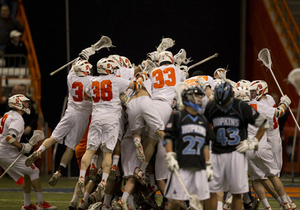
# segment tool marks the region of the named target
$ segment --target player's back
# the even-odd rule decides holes
[[[24,131],[24,121],[21,115],[15,111],[10,111],[5,113],[3,117],[0,120],[1,120],[0,133],[0,158],[5,158],[9,157],[11,158],[16,157],[20,154],[17,148],[11,145],[6,141],[6,137],[9,132],[9,129],[12,129],[18,132],[17,136],[15,137],[19,142]]]
[[[150,79],[152,83],[152,99],[157,100],[162,100],[167,101],[171,106],[173,102],[174,97],[175,99],[176,97],[176,93],[174,89],[175,85],[180,82],[182,82],[185,80],[185,76],[184,72],[179,69],[179,68],[172,64],[168,65],[164,65],[157,68],[152,71],[150,75]]]
[[[124,92],[128,88],[130,81],[125,79],[119,78],[111,74],[109,75],[102,75],[98,77],[94,77],[92,81],[86,90],[87,95],[91,97],[93,105],[92,119],[95,116],[103,118],[110,117],[115,119],[120,117],[121,113],[121,101],[119,97],[120,93]]]
[[[82,77],[76,76],[76,75],[73,69],[71,69],[68,75],[68,88],[69,92],[68,101],[68,110],[83,112],[87,114],[91,114],[92,108],[92,102],[84,99],[84,91],[86,88],[90,83],[93,78],[92,76],[86,76]]]

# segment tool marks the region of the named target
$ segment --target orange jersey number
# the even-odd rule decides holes
[[[171,67],[170,67],[163,70],[159,69],[154,70],[152,73],[152,77],[155,78],[156,82],[153,85],[153,86],[155,89],[159,89],[164,87],[164,85],[171,86],[175,86],[176,84],[176,80],[175,69]],[[168,79],[166,80],[164,80],[164,75],[166,74],[168,75]]]
[[[112,89],[112,85],[110,80],[104,80],[100,82],[100,85],[98,81],[93,81],[92,86],[94,96],[92,97],[94,102],[96,103],[100,101],[101,98],[104,101],[109,101],[113,98]]]
[[[80,82],[74,82],[72,85],[72,89],[75,89],[75,95],[77,96],[72,96],[74,101],[76,102],[80,102],[83,101],[83,84]]]
[[[6,114],[2,117],[0,127],[0,134],[2,134],[4,129],[4,125],[6,120],[8,116],[8,114]]]

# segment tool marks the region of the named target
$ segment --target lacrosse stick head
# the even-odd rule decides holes
[[[174,56],[175,62],[175,63],[179,65],[179,67],[182,63],[187,64],[191,62],[192,61],[191,58],[188,58],[187,60],[186,55],[186,51],[183,49],[182,49]]]
[[[148,60],[145,61],[145,63],[143,71],[147,73],[148,74],[150,74],[153,70],[154,69],[157,67],[153,61],[148,59]]]
[[[114,47],[116,46],[112,45],[112,42],[110,38],[106,36],[102,36],[98,42],[91,46],[96,50],[94,51],[98,51],[103,48],[107,48],[109,50],[110,47]]]
[[[157,50],[159,53],[164,51],[169,48],[173,47],[175,43],[175,40],[173,40],[170,38],[163,38],[161,41],[160,45],[157,47]]]
[[[300,97],[300,68],[297,68],[293,70],[289,73],[288,78],[288,82],[292,84],[296,90],[297,93]]]
[[[263,48],[259,53],[258,56],[258,60],[263,62],[263,65],[267,67],[269,69],[271,69],[272,63],[270,52],[267,48]]]
[[[200,202],[199,197],[195,194],[191,194],[190,197],[189,202],[191,207],[195,209],[196,210],[203,210],[203,208]]]
[[[45,139],[44,132],[41,130],[34,130],[33,134],[30,140],[29,141],[30,145],[34,146],[39,141]]]
[[[219,68],[217,69],[216,69],[214,73],[214,77],[215,79],[219,79],[226,80],[226,75],[228,70],[227,70],[223,68]]]

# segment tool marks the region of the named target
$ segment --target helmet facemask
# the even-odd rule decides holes
[[[21,94],[17,94],[12,96],[8,99],[8,106],[12,109],[23,111],[29,115],[31,112],[31,107],[30,100],[28,98]]]
[[[202,107],[202,98],[203,98],[205,94],[204,93],[200,88],[196,87],[189,87],[188,89],[184,90],[183,91],[182,96],[183,104],[192,108],[198,112],[200,114],[202,114],[204,110]]]

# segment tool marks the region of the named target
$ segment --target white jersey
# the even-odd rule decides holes
[[[174,89],[174,88],[177,83],[185,81],[186,77],[184,72],[179,69],[179,68],[172,64],[170,65],[164,65],[154,69],[151,73],[149,77],[152,83],[152,99],[157,100],[162,100],[167,102],[171,106],[173,103],[174,98],[178,97]]]
[[[86,90],[86,94],[92,98],[93,103],[93,107],[92,118],[103,119],[109,119],[113,120],[121,118],[121,109],[122,111],[121,101],[119,97],[120,93],[124,92],[129,87],[130,81],[122,78],[119,78],[111,74],[109,75],[102,75],[93,79],[91,83],[87,86]]]
[[[92,102],[84,99],[84,91],[93,78],[92,76],[88,76],[80,77],[75,74],[73,67],[72,68],[67,77],[67,81],[69,94],[68,99],[68,104],[67,109],[71,111],[73,110],[76,111],[84,112],[89,115],[91,114],[92,110]]]
[[[273,117],[275,112],[275,108],[268,106],[264,104],[259,101],[256,101],[254,100],[247,103],[260,113],[265,114],[269,121],[272,120]],[[249,124],[248,127],[248,136],[251,138],[255,136],[258,129],[258,127],[254,127],[253,125]],[[260,139],[259,145],[266,144],[267,139],[266,136],[267,138],[266,132],[261,140]]]
[[[199,78],[203,78],[204,80],[208,81],[211,87],[211,88],[213,92],[216,84],[214,79],[210,76],[206,76],[202,75],[203,76],[196,76],[186,79],[185,82],[186,83],[190,86],[192,86],[196,85],[196,84],[195,80]],[[205,109],[206,105],[207,104],[209,100],[207,96],[205,95],[202,99],[202,108]]]
[[[196,76],[186,79],[185,82],[186,83],[190,86],[196,85],[196,84],[195,80],[199,78],[203,78],[204,80],[208,81],[210,85],[212,90],[214,90],[216,83],[214,79],[211,76],[205,75],[206,76],[202,75],[200,76]]]
[[[278,118],[274,116],[270,119],[270,127],[266,132],[269,144],[272,146],[272,151],[275,152],[282,150],[280,133],[279,129],[279,125]],[[266,95],[267,97],[267,99],[261,99],[260,102],[265,104],[267,106],[272,107],[275,109],[277,107],[275,102],[272,96],[270,95]]]
[[[8,133],[12,133],[12,134],[16,135],[16,140],[20,142],[21,136],[23,135],[24,129],[24,125],[25,125],[24,121],[22,117],[18,112],[11,110],[9,112],[5,113],[3,117],[1,118],[0,131],[0,158],[12,158],[17,157],[21,154],[20,153],[17,148],[11,145],[6,141],[6,137]]]

